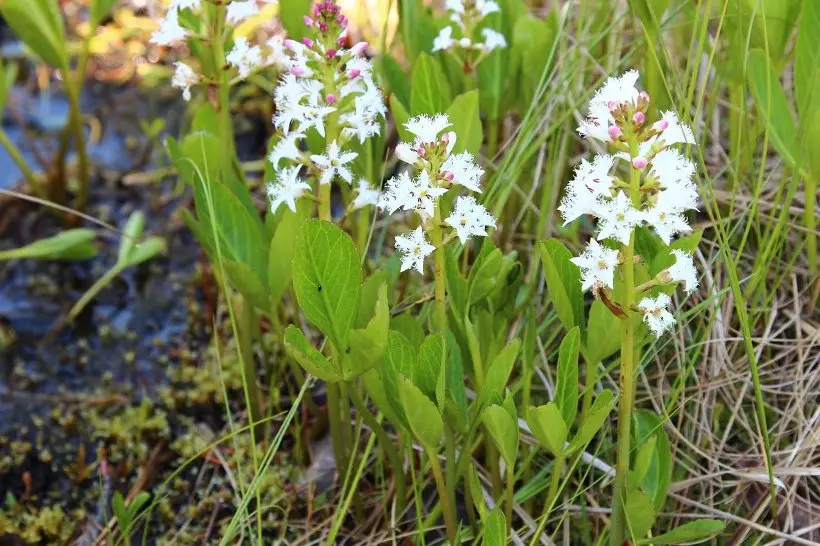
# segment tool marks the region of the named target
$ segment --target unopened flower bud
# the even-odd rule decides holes
[[[615,110],[619,107],[618,106],[617,102],[613,101],[609,101],[607,104],[607,106],[610,111],[614,111]]]
[[[445,171],[443,178],[448,181],[452,181],[454,178],[454,173],[449,171],[447,171],[446,173]]]
[[[335,103],[337,100],[336,96],[334,94],[330,93],[326,96],[326,102],[331,105]]]
[[[302,43],[306,46],[310,48],[313,47],[314,41],[309,38],[305,37],[302,39]]]
[[[346,72],[349,79],[354,79],[358,77],[361,73],[361,69],[352,69]]]
[[[650,98],[649,94],[645,91],[641,91],[639,94],[639,100],[646,102],[649,102]]]
[[[636,111],[632,117],[633,124],[640,125],[644,123],[646,118],[645,114],[641,111]]]
[[[632,159],[632,164],[635,169],[639,169],[639,170],[643,169],[648,165],[648,161],[645,157],[641,156],[636,157]]]
[[[294,65],[290,67],[290,73],[298,77],[302,77],[304,76],[306,72],[305,72],[304,68],[298,65]]]
[[[283,43],[286,48],[290,50],[295,52],[299,49],[301,44],[298,42],[292,39],[285,39]]]
[[[667,129],[669,125],[668,121],[661,119],[653,124],[653,129],[658,132],[661,132]]]
[[[608,128],[608,133],[611,139],[617,139],[623,134],[622,131],[619,126],[615,125],[613,125]]]
[[[315,23],[315,21],[310,17],[306,15],[302,17],[305,25],[310,27],[314,25]]]
[[[318,26],[321,32],[323,33],[327,31],[328,29],[328,28],[327,24],[323,22],[319,22]]]
[[[335,57],[336,55],[336,49],[330,48],[326,53],[326,55],[327,59],[331,59]]]

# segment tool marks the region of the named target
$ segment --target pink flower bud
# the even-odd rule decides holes
[[[346,38],[343,36],[342,36],[337,39],[337,44],[340,48],[344,46],[346,42]]]
[[[325,33],[328,29],[328,28],[327,24],[323,22],[319,22],[318,26],[321,32]]]
[[[639,94],[639,99],[647,102],[651,99],[650,98],[649,94],[645,91],[641,91]]]
[[[305,25],[310,27],[314,25],[315,23],[313,19],[306,15],[302,17]]]
[[[336,22],[339,24],[343,24],[345,17],[344,15],[340,14],[339,14],[336,19]]]
[[[643,169],[648,165],[648,161],[645,157],[641,156],[636,157],[632,159],[632,164],[634,168],[639,170]]]
[[[346,72],[349,79],[351,79],[351,80],[356,78],[361,74],[361,70],[359,69],[352,69]]]
[[[300,43],[292,39],[285,39],[283,43],[286,48],[292,51],[296,51],[301,47]]]
[[[632,118],[633,123],[637,125],[640,125],[644,123],[646,118],[644,113],[640,111],[636,111]]]
[[[613,125],[608,128],[608,133],[611,139],[617,139],[622,135],[622,131],[619,126],[615,125]]]
[[[618,105],[615,101],[609,101],[607,104],[608,109],[611,111],[613,111],[617,109]]]
[[[326,55],[327,59],[331,59],[335,57],[336,55],[336,50],[332,48],[326,52]]]
[[[661,132],[667,129],[669,125],[668,121],[661,119],[653,124],[653,129],[658,132]]]
[[[357,56],[360,55],[365,52],[368,46],[368,44],[365,40],[354,45],[351,49],[352,54]]]
[[[334,94],[330,93],[326,96],[326,102],[331,105],[335,103],[337,100],[336,96]]]
[[[424,147],[420,145],[419,145],[416,150],[416,152],[419,156],[420,157],[425,157],[426,155],[426,151]]]
[[[313,47],[314,41],[309,38],[305,37],[302,39],[302,43],[306,46],[310,48]]]
[[[448,181],[452,181],[454,178],[454,173],[449,171],[448,171],[444,173],[444,179]]]
[[[302,67],[298,65],[294,65],[290,67],[290,73],[298,77],[303,77],[306,73],[303,67]]]

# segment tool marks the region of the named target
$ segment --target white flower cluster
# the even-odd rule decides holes
[[[456,48],[466,51],[475,51],[486,55],[498,48],[508,47],[504,35],[490,28],[484,28],[480,31],[483,41],[475,40],[475,30],[483,18],[492,13],[500,11],[498,3],[492,0],[446,0],[446,8],[450,13],[450,20],[457,26],[460,37],[454,37],[455,28],[451,25],[442,28],[433,43],[432,52],[445,51],[450,51]]]
[[[592,162],[582,161],[569,185],[559,208],[566,224],[583,215],[590,215],[598,219],[598,232],[582,255],[572,260],[582,271],[583,290],[613,288],[614,273],[621,260],[619,252],[598,243],[609,239],[624,245],[631,244],[633,232],[638,226],[647,225],[668,245],[676,234],[692,231],[684,214],[688,209],[696,209],[698,194],[694,183],[695,165],[671,146],[682,143],[694,144],[694,137],[690,128],[679,121],[675,112],[663,112],[662,119],[650,126],[645,125],[649,96],[636,88],[638,72],[630,71],[619,77],[609,78],[590,102],[589,116],[578,129],[583,136],[608,143],[618,151],[613,155],[597,155]],[[654,299],[644,298],[638,305],[652,331],[659,336],[675,322],[666,307],[671,300],[665,293]],[[699,286],[691,255],[674,249],[676,264],[661,274],[663,283],[683,282],[687,292],[691,292]],[[638,175],[638,185],[618,179],[612,172],[617,159],[627,160],[631,175]]]
[[[403,253],[402,271],[413,268],[423,274],[424,258],[436,249],[425,238],[423,228],[440,217],[439,198],[456,184],[474,192],[481,192],[480,180],[484,172],[475,162],[470,152],[452,153],[456,142],[456,132],[444,131],[451,125],[447,114],[438,114],[434,116],[421,115],[411,119],[405,124],[405,128],[415,136],[413,143],[403,142],[397,145],[396,152],[397,158],[420,171],[414,179],[406,170],[387,182],[385,190],[380,196],[378,206],[390,215],[400,210],[417,212],[423,224],[410,235],[396,236],[396,248]],[[487,228],[495,227],[497,221],[486,209],[471,196],[458,196],[450,215],[442,222],[452,228],[461,242],[466,243],[470,236],[487,236]]]
[[[237,70],[240,78],[246,78],[255,70],[268,66],[276,66],[280,69],[285,69],[285,57],[281,38],[273,38],[266,43],[267,56],[260,45],[250,45],[245,37],[236,37],[232,48],[226,57],[226,62]],[[180,23],[180,12],[187,10],[196,13],[201,9],[203,0],[172,0],[168,10],[159,23],[159,27],[152,35],[150,42],[159,46],[172,46],[185,40],[191,35],[191,31]],[[260,12],[260,3],[273,3],[278,0],[232,0],[225,9],[225,23],[230,27]],[[182,90],[184,100],[188,101],[191,97],[191,88],[202,82],[203,78],[189,65],[181,61],[175,63],[175,72],[172,78],[172,86]]]
[[[329,184],[336,178],[352,185],[354,177],[349,165],[359,155],[343,147],[355,137],[361,144],[381,131],[381,119],[387,114],[381,91],[374,81],[372,63],[364,56],[368,43],[360,42],[348,49],[344,48],[347,38],[347,19],[334,1],[322,1],[314,5],[311,17],[305,17],[304,22],[313,32],[313,38],[304,38],[302,42],[284,40],[286,71],[274,92],[276,111],[272,122],[281,133],[281,137],[272,149],[269,158],[276,174],[276,180],[267,185],[273,213],[283,203],[295,211],[295,200],[309,187],[293,175],[293,165],[306,167],[315,173],[320,185]],[[356,209],[376,204],[378,192],[363,178],[359,182],[351,208]],[[311,129],[330,141],[324,154],[309,155],[302,151],[302,144]],[[328,125],[333,126],[333,133],[328,135]],[[288,164],[281,167],[282,159]]]

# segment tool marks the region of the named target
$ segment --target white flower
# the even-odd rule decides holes
[[[402,252],[402,259],[401,272],[413,268],[423,275],[424,258],[435,250],[435,247],[428,242],[425,237],[421,227],[419,226],[413,231],[411,235],[400,235],[396,237],[395,242],[396,249]]]
[[[570,261],[579,267],[582,273],[582,290],[586,290],[596,285],[600,285],[613,288],[614,273],[615,269],[618,264],[618,251],[606,247],[599,244],[596,240],[592,239],[583,253],[579,256],[571,259]]]
[[[613,238],[624,244],[629,244],[631,235],[635,227],[641,223],[642,217],[641,213],[633,207],[630,199],[624,191],[619,191],[613,200],[599,200],[595,210],[596,214],[599,218],[599,225],[600,229],[597,239],[602,240],[609,238]]]
[[[355,152],[343,152],[335,139],[328,147],[326,155],[311,155],[311,160],[319,167],[322,172],[319,182],[323,185],[331,182],[333,178],[337,175],[349,184],[352,182],[352,174],[348,167],[344,166],[356,158],[358,154]]]
[[[697,208],[698,192],[692,180],[695,173],[695,165],[676,150],[672,149],[665,149],[656,154],[652,161],[650,173],[657,181],[662,190],[658,196],[658,200],[663,203],[666,209],[680,211]]]
[[[643,319],[655,335],[659,337],[676,322],[672,314],[666,308],[671,302],[671,298],[666,294],[661,293],[655,298],[644,298],[639,302],[638,307],[644,314]]]
[[[423,114],[410,119],[404,124],[405,128],[416,136],[416,144],[425,144],[437,142],[439,133],[451,125],[447,114],[437,114],[434,116]]]
[[[631,70],[618,77],[611,77],[606,80],[604,84],[596,93],[591,101],[591,104],[602,104],[608,106],[611,110],[625,103],[635,104],[639,96],[639,92],[635,86],[639,77],[639,72],[635,70]]]
[[[377,206],[389,214],[392,214],[401,208],[405,207],[411,200],[413,193],[413,186],[414,184],[407,171],[402,171],[397,177],[393,177],[387,181],[384,192],[380,196]],[[413,208],[415,204],[414,201],[409,208]]]
[[[614,119],[608,107],[602,103],[590,103],[588,116],[577,129],[579,133],[586,138],[593,138],[604,142],[608,142],[613,139],[609,133],[610,127],[614,127]]]
[[[464,9],[463,0],[445,0],[445,9],[459,14],[463,14],[465,10]]]
[[[302,166],[294,166],[285,168],[277,173],[276,183],[267,183],[267,193],[268,197],[271,202],[271,212],[275,213],[278,208],[281,204],[285,203],[291,211],[296,212],[296,207],[295,200],[302,196],[304,190],[309,190],[310,186],[299,178],[299,172]]]
[[[562,214],[565,225],[585,214],[594,214],[600,197],[609,195],[612,186],[613,178],[610,174],[614,161],[613,155],[597,155],[591,163],[585,160],[576,168],[575,175],[568,185],[566,193],[558,209]]]
[[[246,38],[240,36],[236,38],[232,49],[226,57],[226,60],[228,64],[237,68],[241,78],[246,78],[254,70],[263,64],[261,51],[260,47],[255,45],[251,47]]]
[[[481,193],[480,181],[484,172],[475,162],[472,155],[468,152],[457,153],[449,156],[440,169],[440,172],[452,178],[452,181],[469,189],[474,192]]]
[[[380,200],[380,191],[372,186],[366,179],[363,178],[359,180],[356,191],[356,196],[351,204],[354,211],[368,206],[377,206]]]
[[[419,174],[413,181],[409,199],[403,208],[406,210],[416,210],[423,220],[433,216],[435,207],[439,197],[445,193],[446,189],[431,185],[430,178],[426,170],[422,170]]]
[[[442,28],[437,37],[434,39],[432,51],[433,52],[443,51],[448,49],[453,46],[454,41],[452,37],[453,29],[450,25],[446,27]]]
[[[172,9],[166,13],[165,18],[160,21],[160,28],[153,32],[150,42],[159,46],[169,46],[176,42],[183,40],[189,32],[179,24],[178,17],[178,10]]]
[[[279,139],[272,149],[268,157],[275,170],[278,170],[281,159],[287,159],[299,162],[302,158],[302,153],[297,144],[305,137],[301,132],[292,132]]]
[[[402,161],[411,165],[413,165],[418,161],[419,157],[418,153],[414,150],[413,146],[409,143],[404,142],[400,142],[396,147],[395,152],[397,157]]]
[[[339,121],[345,126],[342,131],[344,135],[349,137],[356,136],[361,144],[374,135],[380,134],[381,128],[378,118],[386,115],[386,110],[380,90],[374,86],[365,90],[363,94],[356,96],[354,100],[354,108],[352,112],[347,112],[340,116]]]
[[[489,53],[497,48],[504,48],[508,46],[504,35],[490,28],[484,28],[481,32],[484,37],[484,47]]]
[[[475,6],[477,10],[478,10],[482,17],[486,17],[488,15],[492,13],[499,12],[500,10],[498,3],[492,0],[475,0]]]
[[[695,138],[689,126],[680,122],[676,113],[671,111],[666,111],[662,113],[662,119],[658,122],[654,126],[661,129],[659,139],[666,146],[682,143],[691,144],[695,144]]]
[[[681,250],[675,249],[671,251],[676,260],[675,264],[668,268],[668,273],[672,282],[680,282],[684,284],[684,288],[687,293],[692,293],[699,285],[697,272],[691,255]]]
[[[456,202],[454,209],[449,217],[444,222],[449,225],[455,230],[458,237],[462,244],[466,243],[471,235],[480,236],[487,236],[486,228],[491,227],[495,227],[496,223],[495,219],[484,206],[480,204],[471,196],[459,196]]]
[[[245,0],[241,1],[237,0],[233,0],[227,7],[226,14],[226,22],[230,25],[234,25],[247,18],[257,14],[259,10],[255,0]]]
[[[643,213],[643,218],[645,222],[651,226],[667,246],[671,241],[672,237],[678,233],[687,232],[692,231],[685,217],[677,210],[675,206],[665,204],[659,201],[656,205]]]
[[[183,98],[185,101],[189,101],[191,97],[191,87],[198,84],[200,80],[200,76],[189,66],[182,62],[174,62],[175,70],[171,83],[174,88],[178,88],[183,90]]]
[[[282,71],[288,70],[290,66],[289,64],[290,58],[287,54],[284,47],[282,36],[276,36],[269,39],[266,44],[270,52],[265,61],[266,66],[273,66],[279,70]]]

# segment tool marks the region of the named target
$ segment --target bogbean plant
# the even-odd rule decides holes
[[[299,365],[272,371],[271,386],[285,381],[288,370],[297,381],[322,380],[326,385],[327,412],[314,403],[309,407],[328,423],[339,474],[350,472],[357,457],[350,415],[357,415],[375,435],[391,469],[396,512],[402,515],[410,499],[406,476],[428,467],[437,490],[437,506],[420,532],[443,516],[450,544],[482,533],[486,544],[504,544],[512,525],[517,485],[547,490],[531,545],[539,543],[559,496],[587,447],[607,423],[617,396],[597,386],[597,365],[621,347],[622,388],[618,400],[618,458],[610,535],[613,544],[644,539],[663,503],[671,473],[671,455],[659,416],[633,410],[634,374],[643,336],[642,318],[658,335],[674,323],[666,308],[673,285],[682,281],[691,293],[698,285],[689,255],[698,237],[671,241],[671,236],[688,228],[681,213],[695,204],[692,163],[667,147],[694,138],[670,113],[652,125],[645,121],[649,98],[635,90],[636,73],[608,81],[592,102],[582,133],[610,144],[615,154],[581,164],[560,208],[568,222],[584,213],[599,217],[601,231],[578,259],[555,240],[540,245],[550,298],[567,333],[559,347],[554,397],[542,405],[531,404],[530,386],[541,328],[533,314],[518,255],[497,249],[490,236],[505,225],[482,205],[484,169],[476,157],[482,145],[479,87],[451,99],[446,75],[432,56],[418,55],[404,103],[392,96],[392,112],[401,141],[383,163],[387,109],[364,43],[350,46],[346,19],[335,2],[318,2],[304,18],[304,39],[283,41],[275,63],[229,30],[239,15],[253,11],[250,0],[218,3],[176,0],[156,38],[206,42],[217,57],[201,74],[177,64],[175,82],[193,100],[193,87],[224,89],[255,71],[282,71],[273,94],[275,111],[266,172],[268,213],[260,214],[232,151],[228,100],[200,109],[183,141],[168,140],[168,151],[181,177],[193,187],[196,214],[185,218],[210,258],[225,291],[242,295],[237,310],[230,306],[251,422],[259,422],[265,413],[252,342],[263,341],[256,325],[261,314],[268,317],[276,342],[262,344],[275,360]],[[521,428],[533,436],[552,461],[549,471],[534,480],[520,457]],[[393,234],[396,253],[388,261],[368,250],[372,218],[367,209]],[[663,544],[700,540],[720,531],[717,522],[699,521],[671,531]],[[493,2],[447,2],[465,29],[475,30],[476,17]],[[579,416],[579,354],[589,361]],[[489,494],[472,463],[483,456],[489,475]],[[586,321],[582,289],[591,289],[596,298]],[[467,498],[468,522],[459,519],[458,496]],[[389,164],[397,169],[381,189],[378,182]],[[619,320],[623,325],[615,343],[605,340]],[[618,160],[626,164],[624,180],[613,171]],[[415,443],[426,456],[422,464],[413,456]],[[599,348],[590,335],[600,336],[606,349]],[[643,224],[654,226],[659,238],[644,230]],[[639,447],[630,464],[631,446]]]

